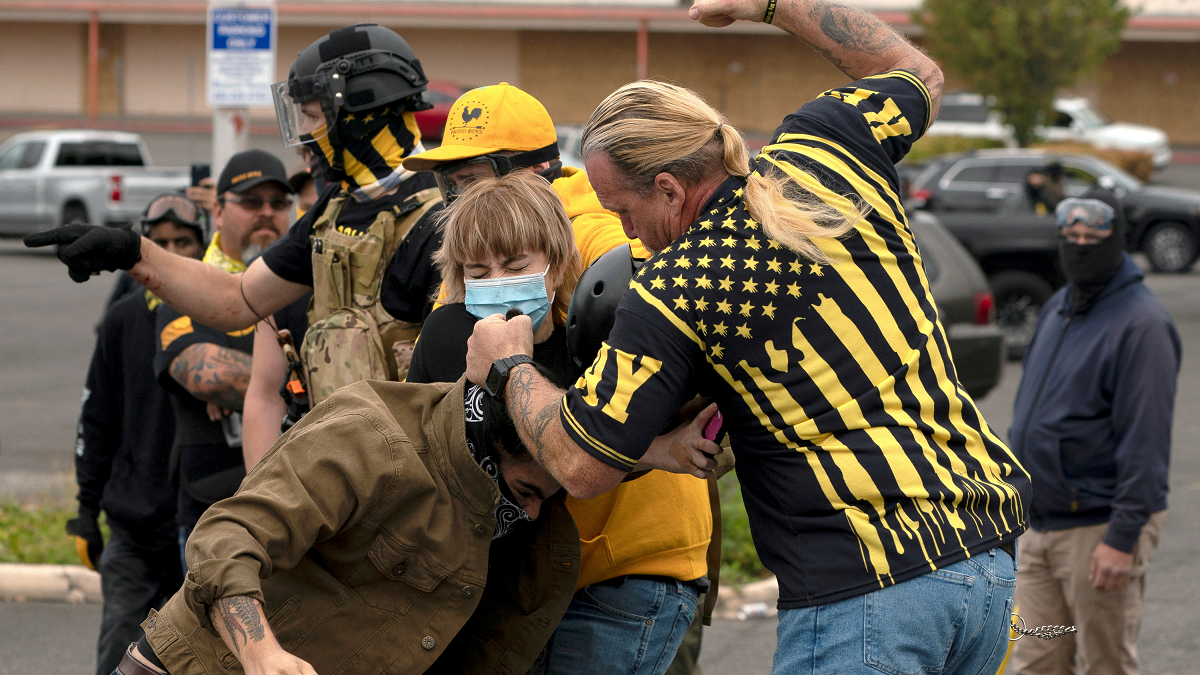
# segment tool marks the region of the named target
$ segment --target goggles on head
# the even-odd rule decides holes
[[[1055,210],[1056,218],[1060,228],[1067,228],[1079,223],[1091,228],[1099,230],[1108,230],[1112,228],[1115,215],[1113,208],[1100,200],[1093,199],[1069,198],[1059,203]]]
[[[446,202],[453,202],[473,182],[482,177],[500,178],[518,169],[526,168],[557,159],[559,155],[557,141],[550,145],[531,151],[511,155],[487,154],[447,163],[436,167],[431,170]]]
[[[148,236],[151,228],[165,221],[170,221],[179,226],[191,228],[198,230],[202,240],[206,239],[208,230],[206,216],[198,206],[189,199],[181,195],[167,194],[152,201],[145,210],[140,221],[141,233]]]

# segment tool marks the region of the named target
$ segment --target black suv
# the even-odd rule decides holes
[[[1037,213],[1024,188],[1027,174],[1058,161],[1063,167],[1065,196],[1077,196],[1096,184],[1113,190],[1122,203],[1130,226],[1128,247],[1133,251],[1144,251],[1155,271],[1182,272],[1189,270],[1200,251],[1200,192],[1146,185],[1129,174],[1098,158],[1081,155],[1054,154],[1033,150],[988,150],[933,157],[913,180],[908,191],[908,208],[932,211],[978,261],[988,278],[995,298],[997,322],[1005,331],[1010,358],[1021,358],[1042,305],[1064,281],[1058,260],[1058,232],[1053,213]]]

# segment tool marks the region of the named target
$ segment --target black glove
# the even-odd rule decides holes
[[[141,236],[129,229],[81,224],[69,224],[51,230],[29,234],[23,238],[24,245],[31,248],[54,244],[59,246],[57,256],[68,268],[70,278],[79,283],[86,281],[91,275],[103,271],[128,270],[141,260]]]
[[[97,520],[97,514],[88,513],[81,509],[79,517],[68,521],[66,525],[67,534],[74,536],[77,553],[83,563],[88,569],[97,570],[104,547],[104,541]]]

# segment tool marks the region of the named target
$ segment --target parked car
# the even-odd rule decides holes
[[[423,139],[441,141],[448,116],[453,103],[468,89],[450,82],[433,80],[428,82],[426,90],[423,95],[425,101],[433,105],[431,109],[417,112],[414,114]]]
[[[926,212],[917,211],[910,214],[910,225],[922,257],[930,287],[943,326],[946,331],[953,362],[960,384],[974,398],[982,397],[998,384],[1002,373],[1004,332],[995,324],[993,297],[983,272],[967,251],[942,225],[937,218]]]
[[[189,167],[154,169],[144,142],[138,134],[84,130],[61,130],[23,133],[14,136],[0,147],[0,236],[20,236],[75,221],[116,226],[135,221],[147,203],[160,193],[186,188],[191,180]]]
[[[1065,196],[1077,196],[1096,184],[1113,190],[1121,202],[1129,224],[1128,249],[1145,252],[1154,270],[1179,273],[1190,268],[1200,251],[1200,192],[1145,184],[1101,159],[1082,155],[1052,155],[1038,150],[987,150],[932,158],[913,182],[908,197],[909,209],[921,209],[937,215],[945,226],[977,260],[990,281],[995,298],[998,324],[1006,331],[1010,357],[1021,357],[1042,304],[1065,281],[1059,265],[1057,224],[1052,213],[1038,214],[1026,194],[1024,183],[1029,172],[1057,161],[1063,165]]]
[[[563,166],[583,169],[581,145],[583,126],[571,124],[556,124],[555,128],[560,155]]]
[[[1039,135],[1047,141],[1083,143],[1106,149],[1141,151],[1152,155],[1155,168],[1165,168],[1172,159],[1168,136],[1164,131],[1150,126],[1108,121],[1086,98],[1059,98],[1054,101],[1055,115],[1050,125],[1038,128]],[[938,116],[925,135],[958,136],[989,139],[1015,146],[1011,127],[1005,124],[1002,115],[989,109],[986,98],[978,94],[960,93],[945,96]]]

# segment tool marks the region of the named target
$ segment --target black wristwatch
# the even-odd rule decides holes
[[[502,397],[504,392],[508,377],[511,369],[521,364],[533,362],[529,356],[522,354],[516,355],[495,360],[483,386],[487,393],[494,397]]]

